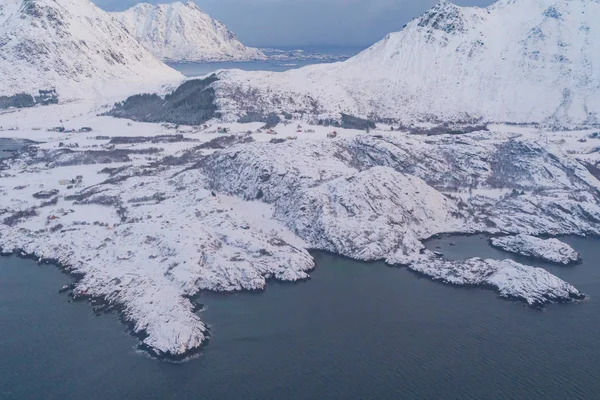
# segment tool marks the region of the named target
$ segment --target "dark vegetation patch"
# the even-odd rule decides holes
[[[270,113],[265,115],[265,114],[257,112],[249,112],[238,119],[238,123],[247,123],[258,122],[265,123],[263,129],[270,129],[275,127],[281,122],[281,118],[275,113]]]
[[[341,125],[339,121],[334,119],[329,118],[327,119],[320,119],[317,121],[317,125],[322,126],[329,127],[327,126],[339,127],[337,128],[341,127]]]
[[[215,91],[210,85],[219,80],[214,74],[206,78],[186,81],[174,91],[163,98],[155,94],[140,94],[129,97],[125,101],[115,104],[114,108],[106,114],[114,117],[131,119],[136,121],[157,123],[162,122],[186,125],[198,125],[218,116],[217,109]]]
[[[251,136],[244,136],[230,135],[228,136],[224,136],[218,137],[209,141],[198,146],[199,149],[224,149],[232,146],[236,144],[245,143],[250,143],[255,141]]]
[[[374,122],[370,120],[364,119],[350,115],[342,113],[341,116],[341,127],[347,129],[368,130],[377,128]]]
[[[152,144],[161,143],[173,143],[191,141],[191,139],[187,139],[181,134],[177,134],[175,135],[161,135],[149,137],[142,136],[134,137],[114,137],[110,140],[109,144],[121,145],[122,144],[131,144],[154,143]]]
[[[20,211],[15,213],[10,216],[5,218],[3,221],[4,224],[10,226],[14,226],[18,224],[18,223],[22,221],[38,215],[37,211],[35,209],[31,208],[31,209]]]
[[[40,204],[40,208],[51,206],[54,206],[58,204],[59,197],[57,196],[55,196],[55,197],[47,201],[43,202]]]
[[[318,120],[317,124],[321,126],[330,126],[340,128],[362,130],[368,131],[377,127],[374,121],[370,119],[365,119],[357,117],[347,114],[341,113],[341,120],[331,118]]]
[[[39,90],[39,93],[36,97],[29,94],[22,93],[9,96],[0,96],[0,109],[17,108],[24,108],[33,107],[37,105],[43,105],[58,104],[58,94],[53,90]]]
[[[457,125],[445,123],[444,124],[430,128],[399,125],[398,130],[407,132],[410,134],[432,136],[449,134],[452,135],[457,135],[466,134],[479,131],[489,131],[487,124],[475,125]]]
[[[120,174],[120,173],[125,171],[131,167],[132,166],[123,166],[115,168],[107,167],[99,171],[99,173],[103,174],[107,174],[110,176],[114,176]]]
[[[73,151],[68,149],[60,150],[63,154],[54,155],[48,163],[47,166],[53,168],[67,166],[104,164],[117,163],[124,163],[132,161],[129,156],[134,154],[139,155],[151,155],[159,153],[163,150],[162,149],[156,148],[149,148],[147,149],[139,149],[135,150],[123,149],[109,150],[87,151]]]
[[[128,203],[152,203],[157,204],[162,202],[167,199],[166,194],[164,193],[155,193],[154,195],[150,196],[146,196],[135,198],[129,200]]]

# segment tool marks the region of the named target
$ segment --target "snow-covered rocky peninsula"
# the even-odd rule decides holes
[[[579,262],[581,257],[571,246],[557,239],[542,239],[524,234],[521,235],[492,238],[490,242],[492,246],[499,248],[505,251],[559,264],[567,265]]]
[[[7,111],[0,115],[1,136],[38,141],[2,161],[0,169],[0,250],[56,261],[68,271],[82,275],[74,287],[73,296],[98,298],[119,309],[148,350],[163,357],[183,358],[206,342],[206,325],[195,312],[191,298],[201,291],[263,290],[268,280],[295,281],[307,279],[315,264],[307,249],[323,249],[360,260],[386,260],[448,283],[493,286],[502,296],[520,299],[534,305],[582,298],[580,291],[543,270],[509,262],[475,261],[445,263],[423,247],[422,241],[434,235],[451,232],[537,235],[600,234],[599,182],[592,174],[599,159],[594,140],[582,141],[594,132],[541,132],[531,129],[492,125],[491,130],[462,135],[423,136],[394,131],[383,124],[369,133],[337,127],[337,138],[329,138],[332,127],[299,125],[300,121],[282,123],[271,131],[260,129],[264,123],[226,124],[212,122],[198,126],[142,123],[100,116],[102,108],[91,108],[87,102]]]
[[[570,284],[565,282],[541,268],[534,268],[520,264],[511,260],[486,260],[475,258],[459,262],[430,259],[424,262],[418,262],[410,265],[408,269],[431,278],[448,284],[489,287],[497,290],[501,297],[510,298],[521,300],[534,307],[539,307],[549,302],[562,302],[584,298],[583,294]]]

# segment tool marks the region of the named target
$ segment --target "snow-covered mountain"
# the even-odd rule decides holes
[[[152,5],[145,3],[139,4],[123,12],[113,13],[142,44],[158,58],[171,61],[209,61],[246,60],[265,59],[265,55],[260,50],[244,46],[225,25],[213,19],[194,3],[190,1],[185,4],[178,2],[167,4]]]
[[[119,22],[87,0],[0,0],[0,91],[0,96],[8,96],[20,93],[37,94],[39,90],[56,89],[61,101],[138,90],[138,86],[150,84],[155,85],[164,82],[175,82],[183,78],[180,74],[159,61],[136,41]]]
[[[342,112],[363,116],[388,117],[407,122],[430,120],[455,121],[475,118],[503,122],[545,122],[569,125],[600,123],[600,2],[596,0],[501,0],[486,8],[457,6],[444,0],[423,15],[407,24],[403,30],[389,35],[380,42],[344,63],[308,67],[284,73],[245,72],[231,71],[220,73],[221,83],[217,85],[222,108],[231,114],[242,114],[249,108],[259,111],[309,111],[314,114],[338,115]]]

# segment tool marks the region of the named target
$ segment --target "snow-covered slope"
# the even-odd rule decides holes
[[[342,112],[363,116],[390,117],[406,122],[429,120],[455,121],[482,118],[489,121],[558,123],[566,125],[599,123],[600,118],[600,3],[596,0],[501,0],[486,8],[462,7],[443,1],[422,16],[410,22],[402,31],[392,34],[360,54],[343,63],[308,67],[284,73],[246,72],[235,71],[223,72],[218,86],[223,108],[231,114],[242,113],[247,108],[269,111],[308,111],[312,113],[337,115]],[[238,95],[234,100],[227,98],[234,94]]]
[[[61,100],[67,100],[139,90],[137,86],[178,81],[183,76],[159,61],[138,43],[123,27],[119,22],[87,0],[0,0],[0,96],[21,93],[37,94],[39,90],[56,89]]]
[[[190,1],[185,4],[179,2],[155,5],[144,3],[139,4],[123,12],[113,13],[142,44],[158,58],[171,61],[216,61],[265,59],[265,55],[260,50],[244,46],[226,26],[215,20],[205,13],[194,3]]]

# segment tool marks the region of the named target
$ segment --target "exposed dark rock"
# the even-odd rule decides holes
[[[55,196],[59,193],[59,190],[55,189],[47,191],[41,191],[34,194],[33,195],[34,198],[39,199],[49,199]]]
[[[40,208],[51,206],[56,206],[54,205],[58,204],[59,197],[57,196],[55,196],[55,197],[48,201],[42,202],[40,206]]]
[[[274,144],[278,144],[283,143],[287,141],[287,139],[279,138],[274,138],[270,140],[269,143]]]

